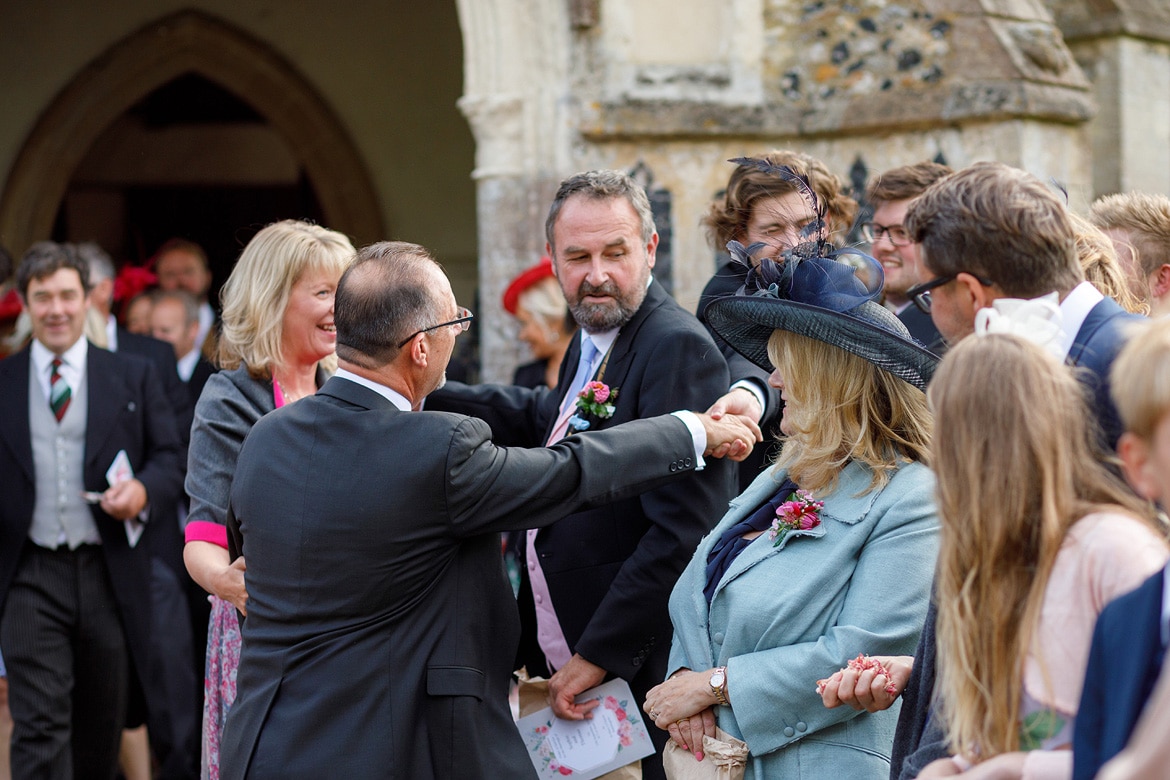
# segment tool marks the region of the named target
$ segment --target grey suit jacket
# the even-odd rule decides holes
[[[191,432],[185,488],[191,502],[187,522],[212,522],[222,525],[226,524],[229,493],[236,462],[244,440],[257,420],[275,409],[272,381],[252,378],[243,364],[235,369],[220,372],[209,377],[195,409]]]
[[[507,689],[519,632],[516,607],[499,552],[499,531],[546,525],[574,509],[635,494],[693,469],[694,447],[685,424],[669,416],[567,440],[551,448],[503,449],[492,444],[487,424],[461,415],[432,412],[405,413],[372,390],[335,376],[315,395],[258,420],[245,443],[235,468],[228,528],[248,563],[249,614],[244,624],[237,699],[226,722],[221,752],[223,778],[530,778],[535,775],[507,706]]]

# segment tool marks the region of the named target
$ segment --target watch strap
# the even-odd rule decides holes
[[[709,682],[710,690],[720,705],[729,706],[729,700],[727,696],[727,672],[726,667],[720,667],[715,669]],[[716,686],[715,678],[721,676],[721,683]]]

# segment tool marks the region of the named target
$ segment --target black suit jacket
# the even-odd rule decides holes
[[[185,387],[178,375],[173,346],[159,339],[132,333],[120,327],[117,330],[117,351],[121,353],[137,355],[151,361],[155,366],[157,375],[165,390],[166,397],[171,407],[184,451],[183,456],[185,464],[185,451],[189,438],[190,425],[193,414],[193,404]]]
[[[563,520],[540,531],[535,545],[569,649],[627,681],[641,697],[664,677],[673,631],[666,607],[670,592],[703,535],[722,517],[735,490],[735,463],[709,460],[706,469],[669,486],[583,512],[566,512]],[[728,389],[728,373],[724,359],[704,328],[654,281],[636,315],[621,330],[611,350],[603,381],[618,392],[613,418],[595,423],[583,436],[625,422],[683,409],[703,411]],[[498,442],[528,446],[544,445],[554,424],[560,403],[580,359],[580,338],[574,339],[564,359],[557,391],[498,386],[454,386],[428,398],[427,408],[448,408],[481,417],[489,423]],[[531,590],[525,577],[521,584],[520,604],[524,635],[520,661],[538,670],[545,664],[535,640],[536,628]]]
[[[193,409],[198,400],[207,381],[218,370],[209,361],[200,356],[191,375],[186,383],[191,405]]]
[[[171,412],[153,365],[133,355],[115,354],[90,344],[85,375],[88,395],[87,427],[83,478],[86,490],[102,491],[108,488],[105,473],[120,450],[126,451],[136,476],[145,486],[153,517],[157,506],[172,506],[181,488],[180,445]],[[30,350],[26,348],[0,364],[0,471],[0,613],[25,545],[32,543],[28,538],[35,498],[34,467],[28,418]],[[111,518],[96,505],[91,507],[130,649],[140,679],[145,679],[150,611],[150,541],[154,530],[148,525],[135,548],[129,547],[123,522]],[[170,515],[157,519],[171,523]]]
[[[1162,670],[1164,653],[1161,636],[1164,571],[1159,571],[1135,590],[1109,603],[1098,617],[1092,641],[1085,680],[1074,728],[1074,763],[1073,780],[1092,780],[1103,765],[1125,747]]]
[[[221,750],[222,778],[239,778],[529,778],[536,777],[507,705],[508,686],[519,629],[512,592],[500,557],[499,532],[549,523],[589,502],[614,501],[693,469],[693,446],[685,425],[674,418],[638,422],[623,430],[576,438],[551,448],[504,450],[493,445],[484,422],[454,414],[401,412],[377,392],[335,376],[314,396],[267,415],[255,424],[238,457],[228,522],[232,545],[247,558],[248,614],[242,626],[243,647],[238,674],[238,697],[228,715]]]
[[[753,383],[763,392],[765,400],[764,414],[759,422],[764,433],[764,442],[757,446],[749,456],[738,465],[738,492],[744,491],[773,459],[777,453],[776,440],[779,434],[778,423],[782,406],[779,391],[768,384],[769,372],[757,366],[738,352],[718,334],[708,323],[705,312],[711,303],[722,298],[741,293],[746,280],[747,269],[741,264],[731,260],[726,254],[720,254],[723,262],[703,290],[696,311],[696,315],[718,347],[728,365],[731,382],[748,381]]]

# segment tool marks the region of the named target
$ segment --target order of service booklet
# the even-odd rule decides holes
[[[593,718],[580,721],[561,720],[553,715],[551,708],[544,708],[519,719],[516,724],[529,751],[529,755],[540,778],[547,780],[567,776],[589,780],[656,752],[647,730],[647,725],[627,683],[618,678],[579,694],[575,701],[600,700],[601,704],[592,710]]]

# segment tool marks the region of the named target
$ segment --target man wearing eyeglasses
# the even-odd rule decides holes
[[[1091,394],[1091,412],[1098,420],[1103,444],[1114,447],[1122,427],[1109,393],[1109,368],[1127,338],[1126,326],[1142,317],[1130,314],[1085,281],[1077,255],[1073,227],[1064,203],[1050,188],[1031,174],[997,162],[980,162],[938,181],[910,204],[903,223],[910,238],[918,244],[927,280],[911,287],[905,295],[930,316],[944,339],[951,345],[975,332],[980,313],[989,310],[1002,317],[1008,309],[995,303],[1009,299],[1046,311],[1050,318],[1025,325],[1004,320],[1002,329],[1026,335],[1044,324],[1056,324],[1047,347],[1062,355]],[[901,695],[902,705],[891,756],[891,780],[909,780],[934,760],[947,757],[950,752],[933,695],[936,677],[936,612],[933,605],[928,612],[910,676]],[[985,328],[988,312],[981,315]]]
[[[907,295],[929,314],[941,334],[951,345],[974,331],[979,311],[994,307],[1000,298],[1033,301],[1049,296],[1060,309],[1048,317],[1056,332],[1048,345],[1070,364],[1086,370],[1077,373],[1094,396],[1093,412],[1098,416],[1103,442],[1113,448],[1122,429],[1109,393],[1108,371],[1125,340],[1125,324],[1141,317],[1131,315],[1085,280],[1077,255],[1073,227],[1063,200],[1035,176],[1001,163],[979,162],[936,183],[911,204],[906,216],[906,230],[920,245],[926,271],[932,278],[907,290]]]
[[[871,253],[882,265],[885,275],[883,291],[885,304],[898,316],[914,338],[932,351],[942,355],[947,346],[928,315],[918,308],[907,295],[907,290],[928,279],[929,275],[923,270],[918,244],[911,239],[903,223],[910,203],[931,185],[953,172],[949,167],[931,161],[891,169],[878,175],[867,188],[867,200],[874,208],[872,220],[861,225],[864,239],[871,244]]]
[[[759,440],[755,424],[684,413],[660,415],[531,449],[497,447],[495,432],[482,419],[418,409],[422,399],[440,387],[457,338],[471,321],[471,313],[458,307],[446,275],[423,246],[384,241],[362,249],[337,286],[334,312],[339,370],[316,394],[263,417],[251,430],[239,457],[233,481],[228,525],[233,553],[246,556],[249,600],[237,681],[238,695],[225,722],[220,761],[223,780],[301,777],[535,780],[536,774],[510,713],[506,696],[522,626],[500,556],[499,532],[552,524],[566,515],[605,502],[635,501],[639,493],[673,484],[683,490],[703,465],[703,454],[717,447]],[[627,530],[604,524],[597,532],[623,535]]]

